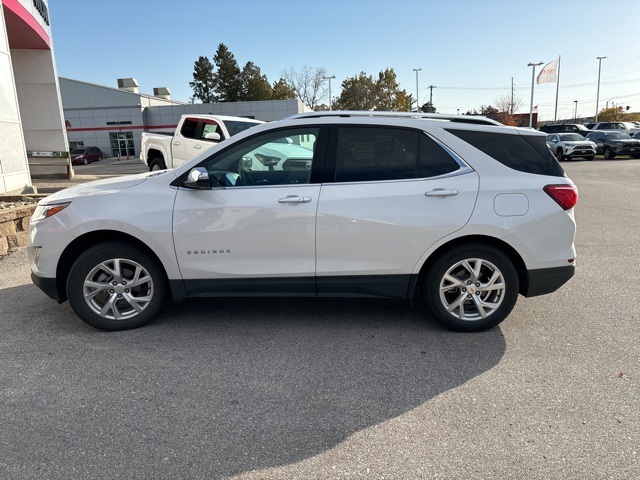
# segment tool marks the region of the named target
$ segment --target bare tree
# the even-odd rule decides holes
[[[513,117],[516,111],[520,109],[523,105],[523,101],[520,99],[506,94],[494,101],[494,104],[497,110],[498,121],[506,125],[517,125]]]
[[[328,83],[323,77],[327,76],[325,67],[312,67],[306,64],[298,71],[294,66],[283,72],[282,76],[287,83],[293,88],[296,94],[301,101],[310,108],[314,109],[323,98],[327,96],[328,88]]]

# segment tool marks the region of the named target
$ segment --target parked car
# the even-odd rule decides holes
[[[546,133],[576,133],[586,137],[589,132],[590,132],[588,128],[583,125],[579,124],[549,124],[541,126],[539,130]]]
[[[102,160],[104,156],[104,154],[101,149],[95,146],[86,146],[74,149],[70,152],[71,160],[73,164],[84,164],[84,165]]]
[[[593,160],[596,154],[596,144],[593,142],[576,133],[560,133],[558,134],[551,134],[547,135],[547,142],[557,159],[561,161],[567,159],[580,158],[584,158],[588,160]]]
[[[587,139],[596,142],[597,154],[602,154],[605,159],[612,159],[617,156],[628,155],[634,158],[640,158],[640,140],[633,138],[626,133],[619,131],[596,131],[589,134]]]
[[[640,139],[640,131],[637,132],[632,135],[632,138],[636,139]]]
[[[631,135],[632,135],[640,130],[637,125],[633,122],[613,121],[615,122],[603,122],[591,123],[585,124],[585,128],[592,130],[611,130],[622,131]]]
[[[405,298],[423,303],[435,319],[454,330],[477,331],[493,327],[509,315],[519,294],[529,297],[554,292],[575,274],[574,210],[578,197],[577,189],[545,144],[546,136],[540,132],[509,127],[483,117],[387,112],[313,112],[250,128],[174,169],[91,182],[63,190],[40,201],[30,222],[28,251],[34,283],[58,303],[67,300],[80,318],[97,329],[116,330],[139,327],[155,317],[168,295],[176,302],[188,297],[214,296],[223,297],[276,296]]]
[[[150,170],[162,170],[168,168],[175,168],[228,138],[247,129],[265,123],[262,121],[239,117],[202,114],[203,115],[182,115],[175,132],[169,133],[142,132],[141,139],[140,159],[146,163]]]

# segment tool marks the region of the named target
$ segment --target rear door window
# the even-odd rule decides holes
[[[446,151],[422,131],[398,128],[340,126],[338,130],[337,138],[335,182],[356,182],[398,180],[429,177],[446,174],[457,170],[461,167]]]

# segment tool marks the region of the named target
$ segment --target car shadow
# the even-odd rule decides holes
[[[67,303],[58,306],[31,285],[0,290],[0,344],[3,352],[4,392],[13,392],[2,400],[3,435],[10,448],[3,456],[3,464],[19,466],[25,474],[55,477],[71,465],[77,478],[139,478],[224,478],[249,471],[294,463],[327,451],[355,433],[408,412],[444,392],[456,388],[495,366],[505,353],[505,341],[499,328],[476,334],[455,333],[441,327],[415,307],[401,301],[358,299],[191,299],[167,306],[151,324],[136,330],[107,333],[88,327],[76,317]]]

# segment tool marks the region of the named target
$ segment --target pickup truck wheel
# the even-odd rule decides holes
[[[563,149],[558,149],[556,155],[557,160],[559,161],[563,161],[565,158],[563,154]]]
[[[440,323],[454,330],[472,332],[482,331],[496,326],[508,316],[515,304],[519,291],[519,281],[516,269],[509,257],[493,246],[482,244],[460,246],[442,254],[431,267],[424,278],[423,287],[423,298],[427,301],[425,305]]]
[[[165,163],[164,162],[162,158],[155,158],[150,161],[149,166],[150,171],[157,171],[166,169]]]
[[[160,309],[164,301],[166,287],[164,274],[157,261],[144,251],[132,245],[122,242],[111,241],[94,245],[80,254],[71,269],[67,281],[67,294],[71,307],[84,322],[96,328],[109,331],[123,330],[140,327],[152,319]]]

